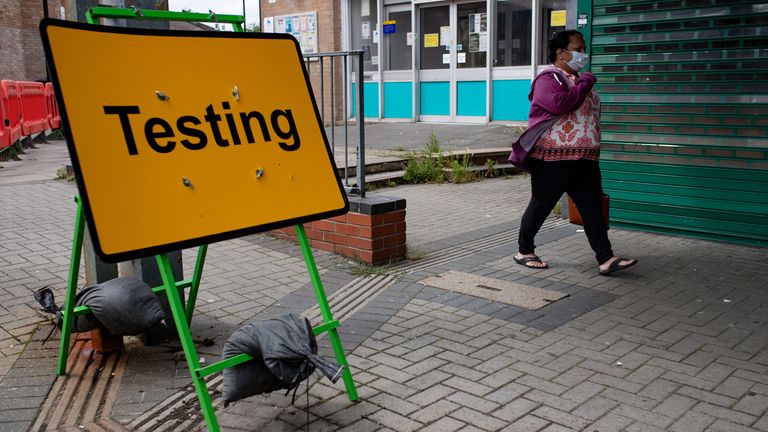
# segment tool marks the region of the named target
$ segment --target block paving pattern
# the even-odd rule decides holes
[[[218,411],[224,430],[312,431],[651,431],[768,432],[768,291],[767,249],[615,229],[610,233],[616,252],[641,259],[637,267],[616,277],[601,277],[579,227],[557,226],[539,236],[537,252],[553,267],[545,271],[525,269],[511,261],[515,241],[506,241],[410,272],[391,268],[399,279],[342,323],[342,336],[362,400],[350,404],[341,385],[313,379],[307,397],[301,391],[294,406],[283,393],[249,398]],[[50,285],[61,300],[69,261],[75,188],[73,184],[52,181],[0,186],[0,211],[7,226],[0,233],[0,428],[4,430],[28,430],[54,381],[55,344],[39,344],[48,319],[37,311],[30,294],[41,286]],[[214,344],[200,348],[204,356],[215,361],[224,338],[238,325],[288,310],[302,312],[315,304],[297,246],[258,235],[211,245],[192,331],[196,339],[210,338]],[[471,240],[514,230],[527,200],[527,179],[523,176],[461,185],[420,185],[381,190],[376,193],[408,198],[408,244],[427,261],[435,251],[457,248]],[[178,345],[130,348],[111,416],[125,425],[190,383],[187,372],[177,356]],[[420,285],[417,280],[452,269],[565,292],[571,296],[536,313],[503,308],[475,298]],[[317,251],[316,255],[328,294],[356,278],[352,270],[361,270],[346,260]],[[185,251],[187,272],[193,261],[191,252]]]

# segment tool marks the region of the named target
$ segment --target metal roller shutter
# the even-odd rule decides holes
[[[603,103],[603,153],[601,161],[605,189],[612,197],[611,219],[615,224],[642,229],[757,245],[768,245],[768,3],[764,1],[705,0],[650,1],[592,0],[590,31],[591,70],[598,78],[597,88]]]

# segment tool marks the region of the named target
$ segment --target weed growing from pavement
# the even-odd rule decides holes
[[[484,177],[489,178],[493,178],[498,176],[499,175],[499,171],[496,167],[496,163],[495,161],[491,159],[487,159],[485,165],[486,169],[484,175]]]
[[[559,215],[558,216],[562,214],[562,204],[559,200],[551,212],[551,214],[555,215]]]
[[[441,154],[442,150],[440,146],[440,142],[437,137],[433,130],[431,133],[426,145],[425,150],[425,154]]]
[[[476,176],[474,172],[471,169],[471,156],[469,153],[465,153],[461,158],[450,155],[449,158],[449,167],[452,171],[451,180],[456,184],[469,182],[475,180]]]
[[[56,179],[59,180],[65,180],[69,182],[73,182],[75,179],[75,177],[73,173],[72,175],[66,167],[62,167],[56,170]]]
[[[348,270],[352,275],[359,276],[386,275],[391,274],[394,266],[394,262],[386,263],[388,264],[376,265],[357,260],[348,260],[349,265]]]
[[[409,260],[414,261],[422,259],[426,254],[425,252],[414,249],[410,247],[406,246],[406,258]]]
[[[444,156],[439,140],[433,130],[432,131],[423,151],[419,154],[410,156],[405,165],[405,172],[402,179],[407,183],[440,183],[446,180],[446,176],[444,173],[444,168],[448,168],[452,171],[448,177],[453,183],[464,183],[476,179],[476,174],[471,170],[472,160],[469,150],[461,157],[456,156],[449,153],[447,157]]]
[[[404,181],[408,183],[428,183],[443,182],[444,178],[442,169],[443,163],[442,151],[439,142],[433,130],[422,154],[410,156],[405,165],[405,172],[403,176]],[[436,159],[432,155],[437,155]]]

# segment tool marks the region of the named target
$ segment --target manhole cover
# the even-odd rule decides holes
[[[439,275],[430,277],[420,281],[422,284],[460,293],[517,306],[533,310],[538,309],[568,296],[568,294],[550,290],[513,283],[498,279],[491,278],[455,271],[449,271]]]

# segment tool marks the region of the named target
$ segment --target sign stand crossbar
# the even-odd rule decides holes
[[[163,284],[152,289],[157,293],[164,293],[167,297],[182,347],[208,430],[214,432],[220,429],[204,377],[254,359],[249,354],[241,354],[201,368],[199,358],[191,335],[190,326],[207,251],[207,244],[199,247],[192,280],[176,281],[169,261],[166,254],[155,255]],[[355,401],[359,398],[357,392],[338,332],[339,322],[333,318],[305,230],[303,225],[296,225],[295,229],[309,275],[323,318],[323,323],[313,328],[313,334],[327,333],[337,361],[343,368],[342,378],[350,401]],[[65,375],[74,317],[92,312],[87,306],[74,307],[81,258],[85,224],[84,214],[81,200],[76,196],[76,215],[69,275],[64,307],[61,313],[63,321],[57,368],[57,375]],[[189,288],[187,304],[185,309],[179,293],[179,288]]]

